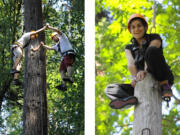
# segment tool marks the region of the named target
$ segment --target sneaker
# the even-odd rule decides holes
[[[56,86],[57,89],[62,91],[66,91],[67,89],[67,87],[63,84]]]
[[[112,101],[111,102],[109,105],[112,109],[119,109],[126,108],[126,109],[131,107],[132,106],[137,104],[138,103],[138,99],[136,97],[132,96],[129,96],[131,97],[117,99]]]
[[[161,86],[162,94],[162,98],[165,99],[172,97],[173,93],[172,95],[172,90],[170,85],[169,84],[165,84]]]
[[[10,74],[20,73],[21,72],[15,69],[11,69]]]
[[[73,80],[69,77],[65,77],[67,78],[63,78],[63,81],[71,83],[73,83]]]
[[[22,85],[22,81],[21,83],[18,79],[14,79],[12,82],[13,85]]]

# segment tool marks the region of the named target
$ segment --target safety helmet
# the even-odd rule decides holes
[[[145,23],[145,24],[148,29],[148,24],[144,16],[140,14],[132,14],[129,19],[128,22],[128,29],[130,33],[130,24],[133,19],[138,18],[142,19]]]
[[[56,32],[53,32],[50,36],[52,38],[59,33]]]
[[[36,34],[34,34],[36,39],[38,36],[37,32]],[[36,32],[35,30],[31,30],[31,32]]]

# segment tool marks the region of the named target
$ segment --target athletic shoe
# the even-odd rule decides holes
[[[67,87],[63,84],[56,86],[57,89],[62,91],[66,91],[67,89]]]
[[[15,69],[11,69],[10,74],[20,73],[21,72]]]
[[[13,85],[22,85],[22,81],[21,83],[18,79],[14,79],[12,82]]]
[[[108,105],[113,109],[119,109],[126,108],[126,109],[131,107],[132,105],[136,105],[138,103],[138,99],[136,97],[132,96],[125,98],[121,98],[111,101],[112,102]]]
[[[73,81],[70,77],[66,77],[62,79],[64,80],[63,81],[71,83],[73,83]]]

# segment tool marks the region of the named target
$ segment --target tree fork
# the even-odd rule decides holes
[[[133,131],[133,135],[162,135],[162,128],[161,124],[162,120],[162,101],[160,89],[158,82],[148,73],[145,78],[144,80],[140,81],[136,84],[135,91],[134,95],[137,97],[139,102],[135,108],[134,113]]]
[[[28,46],[26,47],[25,52],[25,60],[24,91],[24,97],[23,118],[23,135],[47,135],[47,108],[46,89],[46,65],[45,50],[42,48],[40,48],[40,51],[34,52],[31,51],[30,46],[35,47],[40,44],[40,41],[44,41],[45,37],[44,33],[39,33],[39,34],[38,38],[30,42]],[[43,27],[42,11],[42,7],[41,0],[24,0],[24,13],[25,21],[24,19],[25,27],[25,31],[28,32],[39,29]]]

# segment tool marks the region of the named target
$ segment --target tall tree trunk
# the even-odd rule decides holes
[[[28,46],[25,50],[25,71],[24,84],[25,82],[24,91],[24,108],[23,116],[24,114],[23,121],[23,134],[26,135],[47,135],[47,109],[46,88],[46,69],[45,65],[46,61],[45,56],[45,50],[42,48],[40,48],[40,51],[34,52],[31,51],[30,48],[32,46],[34,47],[40,44],[40,41],[44,41],[45,35],[44,37],[44,33],[40,33],[37,39],[31,41]],[[26,32],[28,32],[32,30],[36,30],[42,28],[43,24],[42,15],[42,7],[41,0],[24,0],[25,22],[25,28]]]
[[[138,99],[139,103],[135,108],[134,114],[133,131],[133,135],[162,135],[161,127],[162,115],[162,105],[161,94],[159,90],[159,86],[157,81],[155,81],[153,77],[148,73],[145,78],[145,79],[137,83],[136,87],[135,88],[135,94],[134,94]]]

